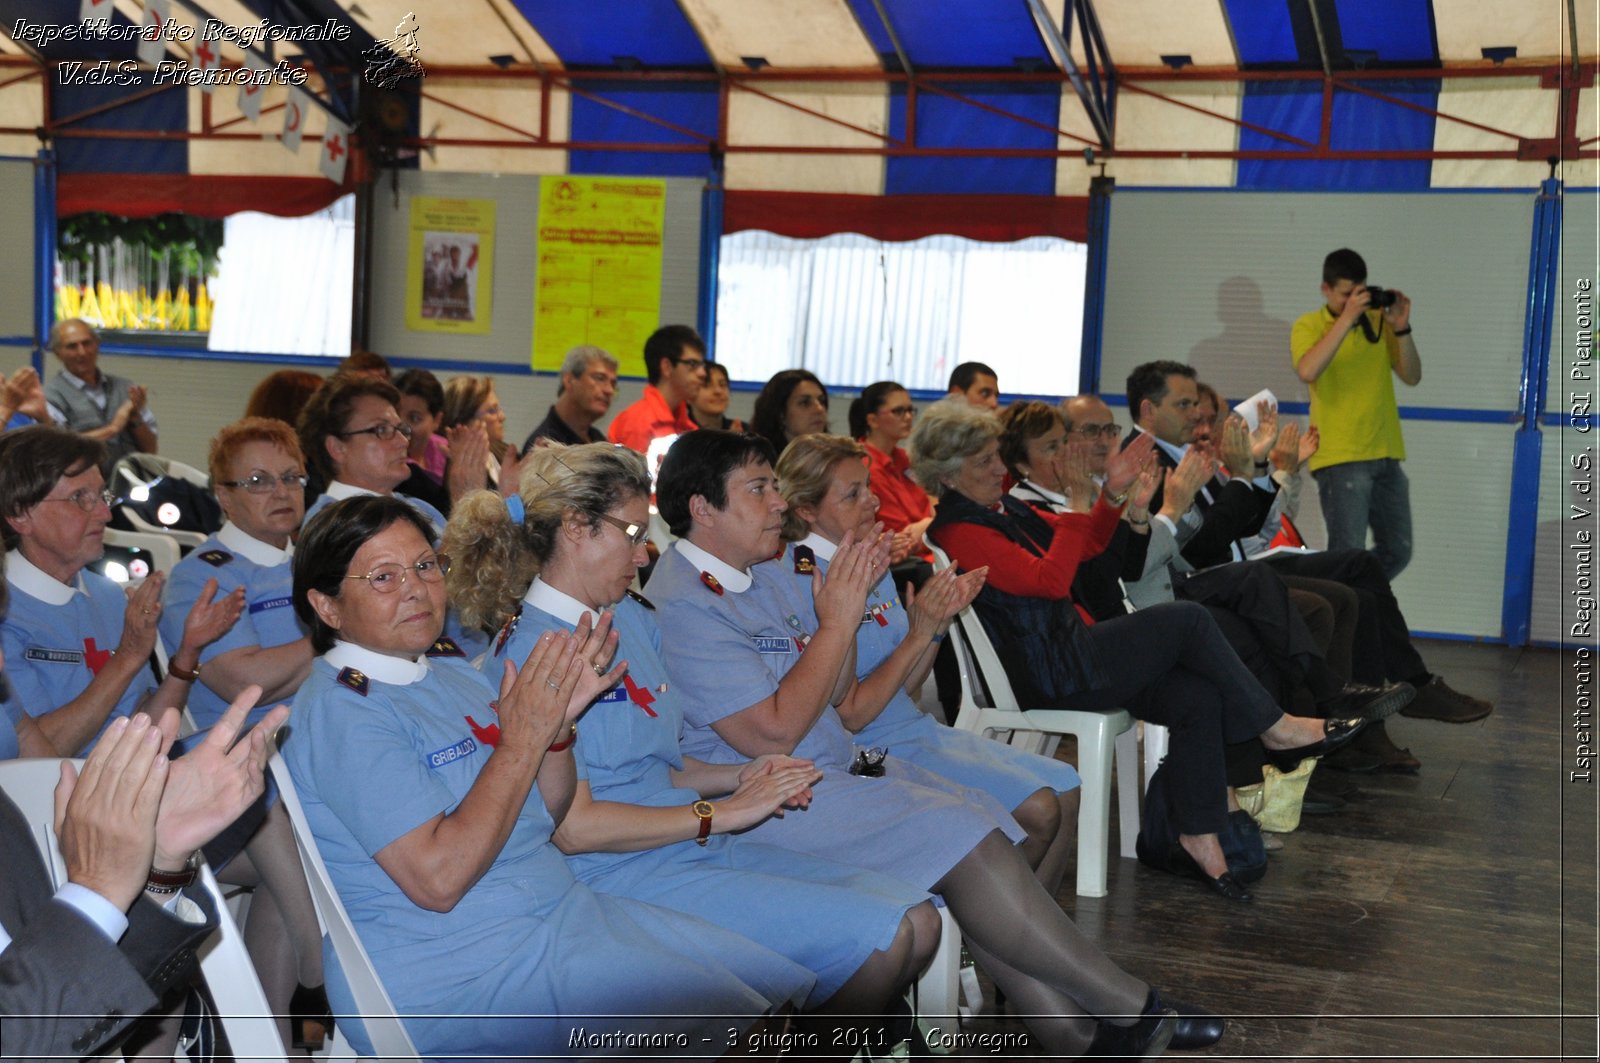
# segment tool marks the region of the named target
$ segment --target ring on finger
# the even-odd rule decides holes
[[[551,679],[547,679],[546,684],[549,688],[556,690],[560,690],[560,684]]]
[[[590,662],[590,666],[598,677],[602,677],[606,674],[606,670],[604,666],[598,662]]]

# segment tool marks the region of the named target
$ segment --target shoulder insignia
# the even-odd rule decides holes
[[[466,657],[465,651],[452,639],[446,636],[440,636],[425,654],[429,657]]]
[[[517,628],[522,612],[522,604],[519,602],[514,611],[507,619],[503,625],[497,637],[494,652],[497,657],[503,654],[505,647]]]
[[[703,584],[712,591],[719,596],[724,595],[724,590],[722,586],[715,576],[705,570],[700,573],[700,579]]]
[[[200,559],[213,566],[220,567],[232,560],[232,555],[220,549],[214,549],[203,552],[198,555]]]
[[[337,682],[349,688],[364,697],[368,694],[369,681],[365,673],[352,667],[346,667],[340,671],[337,677]]]
[[[637,603],[649,610],[654,611],[656,607],[646,597],[641,594],[628,588],[626,595]]]
[[[794,549],[794,572],[799,575],[811,575],[816,571],[815,556],[813,549],[804,545],[796,545]]]

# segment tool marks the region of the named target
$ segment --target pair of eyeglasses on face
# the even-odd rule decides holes
[[[85,488],[77,491],[64,498],[46,499],[40,500],[44,502],[61,502],[70,503],[86,513],[92,513],[103,503],[109,510],[125,500],[108,489],[96,490]]]
[[[423,583],[439,583],[451,568],[450,557],[442,554],[407,565],[391,562],[378,565],[365,574],[348,574],[343,578],[365,580],[376,593],[391,593],[399,589],[407,579],[408,573],[414,571]]]
[[[346,439],[357,435],[368,434],[372,435],[381,442],[387,441],[397,433],[407,440],[411,439],[414,433],[410,424],[383,422],[365,428],[335,433],[337,437]]]
[[[693,357],[682,357],[677,360],[675,364],[681,366],[685,366],[693,370],[703,370],[707,364],[703,358]]]
[[[911,416],[915,413],[915,406],[909,405],[896,406],[888,408],[886,412],[893,415],[902,417]]]
[[[647,526],[643,526],[622,520],[609,514],[599,514],[600,519],[623,532],[632,547],[636,548],[645,544],[649,538],[649,530]]]
[[[502,407],[498,405],[481,408],[475,415],[475,419],[485,419],[503,415]]]
[[[1071,432],[1091,440],[1097,438],[1116,439],[1120,434],[1122,427],[1114,422],[1102,425],[1085,425],[1074,428]]]
[[[280,483],[287,489],[305,488],[310,479],[305,473],[287,473],[277,476],[261,471],[252,471],[246,479],[220,482],[216,485],[244,489],[250,494],[271,494]]]

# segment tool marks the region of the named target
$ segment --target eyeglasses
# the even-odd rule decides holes
[[[408,572],[415,570],[418,578],[425,583],[439,583],[450,570],[450,558],[443,554],[408,565],[392,562],[380,564],[364,575],[346,575],[344,579],[359,579],[367,581],[374,591],[384,594],[395,592],[406,581]]]
[[[1090,440],[1100,437],[1110,440],[1118,437],[1121,432],[1121,426],[1115,423],[1109,423],[1102,425],[1085,425],[1073,428],[1072,432]]]
[[[333,433],[340,438],[348,438],[355,435],[370,434],[380,441],[385,442],[391,438],[397,433],[407,440],[411,439],[413,435],[413,429],[409,424],[401,423],[382,422],[362,429]]]
[[[475,419],[485,419],[503,415],[502,407],[497,405],[481,408],[475,415]]]
[[[693,357],[682,357],[676,360],[675,365],[686,366],[694,370],[704,369],[707,363],[704,359]]]
[[[912,416],[915,412],[915,407],[909,404],[887,408],[886,412],[898,416]]]
[[[649,538],[649,529],[633,523],[624,521],[609,514],[599,514],[600,519],[622,531],[628,539],[631,546],[636,548],[645,544]]]
[[[45,499],[41,502],[70,502],[86,513],[92,513],[103,503],[109,510],[125,500],[108,489],[96,490],[83,488],[64,498]]]
[[[272,493],[280,482],[287,489],[305,488],[310,478],[304,473],[288,473],[278,476],[260,471],[252,471],[246,479],[240,480],[219,482],[218,486],[241,488],[252,494],[263,495]]]

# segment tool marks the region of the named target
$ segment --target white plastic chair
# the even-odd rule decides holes
[[[218,1018],[237,1058],[287,1063],[285,1048],[278,1034],[277,1024],[222,893],[210,869],[202,863],[199,881],[212,899],[217,912],[218,932],[210,936],[198,950],[201,971],[217,1008]],[[54,832],[54,789],[59,778],[59,758],[0,761],[0,786],[30,822],[53,885],[58,887],[66,881],[67,869]]]
[[[940,907],[941,933],[940,943],[928,966],[915,984],[913,1001],[915,1014],[919,1020],[931,1026],[948,1027],[943,1020],[954,1020],[982,1011],[983,1001],[975,976],[965,980],[961,961],[962,937],[959,927],[947,907]],[[961,1001],[964,980],[967,988],[967,1006],[962,1008]]]
[[[270,764],[284,808],[288,812],[323,932],[328,935],[375,1054],[373,1058],[385,1060],[418,1059],[418,1055],[374,967],[351,922],[317,848],[287,766],[279,754],[274,754]],[[332,1058],[351,1058],[337,1026],[326,1050]],[[345,1051],[336,1051],[334,1041],[340,1041]]]
[[[1108,839],[1113,750],[1119,763],[1120,850],[1123,857],[1132,857],[1140,820],[1137,732],[1132,718],[1125,710],[1081,711],[1020,707],[998,657],[974,610],[968,605],[950,629],[960,665],[962,696],[955,727],[984,734],[1000,732],[1076,737],[1078,748],[1078,770],[1082,781],[1076,892],[1083,897],[1105,897],[1108,868]],[[930,543],[939,569],[950,565],[949,557]],[[992,706],[980,705],[980,681],[988,692]]]
[[[133,532],[107,527],[105,531],[104,543],[108,546],[118,546],[134,549],[143,549],[150,553],[151,572],[157,571],[169,573],[181,558],[180,540],[174,536],[185,534],[161,530],[150,532]],[[142,579],[129,579],[129,585],[137,585]]]

